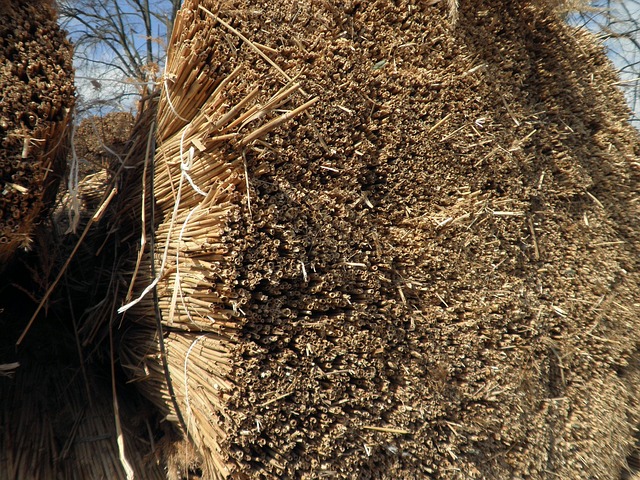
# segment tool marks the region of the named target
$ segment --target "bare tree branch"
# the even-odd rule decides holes
[[[62,26],[68,30],[75,45],[77,67],[82,74],[89,77],[97,75],[101,72],[112,77],[117,74],[119,81],[133,85],[147,84],[159,70],[164,60],[167,42],[177,11],[181,5],[181,0],[60,0],[59,7]],[[123,98],[122,91],[106,89],[99,92],[102,95],[112,95],[112,99],[101,99],[99,103],[108,103]],[[88,93],[93,97],[98,94],[90,89]]]
[[[624,92],[633,113],[632,122],[640,129],[640,0],[594,0],[588,9],[570,19],[573,24],[587,28],[601,37],[608,50],[609,57],[618,69],[621,76],[620,87]]]

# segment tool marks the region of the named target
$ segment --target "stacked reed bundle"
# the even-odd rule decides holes
[[[128,112],[112,112],[102,116],[93,116],[83,119],[74,131],[74,141],[75,155],[86,164],[79,167],[85,171],[79,173],[81,178],[85,176],[87,171],[95,171],[102,168],[106,168],[114,163],[114,157],[126,155],[128,150],[127,140],[131,139],[131,133],[135,120],[134,116]]]
[[[141,102],[139,122],[130,146],[125,142],[112,149],[121,154],[113,160],[114,168],[85,177],[77,187],[77,196],[81,209],[77,222],[77,234],[71,233],[68,217],[70,194],[64,196],[54,212],[48,229],[37,236],[39,242],[31,255],[22,255],[7,273],[8,281],[0,287],[0,321],[0,371],[4,374],[4,367],[12,367],[10,378],[2,378],[0,393],[2,411],[0,418],[0,479],[29,478],[50,479],[105,478],[166,478],[164,461],[157,457],[159,434],[155,415],[137,391],[124,385],[113,342],[115,326],[112,322],[117,294],[123,283],[114,272],[121,261],[120,256],[127,257],[125,237],[140,231],[136,215],[120,202],[132,199],[116,197],[116,192],[126,189],[142,164],[150,135],[147,121],[155,116],[155,104],[153,96]],[[41,297],[42,282],[48,287],[47,292]],[[112,216],[107,215],[109,207],[113,212]],[[116,120],[127,120],[117,115]]]
[[[613,87],[615,77],[592,40],[561,25],[547,0],[461,2],[456,29],[450,29],[451,2],[335,2],[257,0],[210,2],[187,1],[176,21],[156,116],[153,100],[135,129],[131,150],[122,163],[127,174],[117,179],[98,251],[109,251],[105,298],[78,329],[84,346],[100,345],[114,326],[120,361],[130,380],[183,439],[159,450],[171,478],[182,478],[198,471],[206,478],[490,478],[559,476],[574,479],[618,475],[633,441],[633,426],[640,413],[634,399],[640,380],[637,364],[638,322],[637,230],[627,212],[637,211],[638,176],[631,160],[639,138],[625,121],[626,109]],[[296,128],[272,129],[310,106],[306,90],[323,98]],[[116,319],[114,298],[125,298]]]
[[[65,168],[65,161],[68,139],[67,131],[74,99],[73,75],[71,47],[57,25],[55,11],[49,2],[3,2],[0,19],[0,83],[2,98],[0,105],[0,177],[2,184],[0,198],[0,268],[4,265],[18,247],[28,248],[32,242],[33,225],[40,213],[50,205],[55,197],[60,177]]]
[[[128,273],[133,279],[126,303],[121,309],[127,321],[121,341],[121,361],[141,390],[159,409],[195,446],[207,478],[225,478],[231,472],[225,448],[226,433],[221,427],[226,414],[225,405],[233,388],[231,378],[231,352],[236,342],[241,314],[241,301],[233,286],[238,255],[230,249],[226,236],[239,217],[240,203],[248,202],[243,154],[246,148],[282,124],[310,107],[316,100],[302,101],[300,86],[262,60],[256,46],[247,42],[218,20],[211,11],[215,1],[187,1],[178,14],[171,38],[155,127],[157,147],[153,163],[148,157],[139,171],[140,182],[125,190],[125,198],[138,198],[135,202],[124,201],[140,226],[141,249],[136,261],[129,266]],[[255,68],[239,59],[252,55]],[[213,61],[224,56],[225,62]],[[144,210],[131,205],[145,205]]]
[[[110,391],[99,384],[85,385],[83,377],[68,366],[52,362],[45,366],[26,362],[17,373],[14,381],[10,383],[6,381],[0,383],[0,393],[3,404],[3,412],[0,418],[0,478],[4,480],[15,479],[29,479],[48,480],[71,479],[127,478],[123,466],[117,440],[118,436],[113,419]],[[126,447],[126,455],[138,478],[161,480],[166,477],[163,466],[153,457],[153,437],[149,435],[144,416],[138,412],[144,408],[130,398],[128,403],[123,403],[123,440]],[[90,388],[92,399],[87,398],[86,389]],[[100,376],[94,371],[95,378]]]
[[[325,2],[286,0],[237,0],[218,3],[219,31],[204,28],[210,19],[190,3],[178,23],[178,31],[200,23],[205,38],[185,34],[180,43],[185,70],[168,76],[161,106],[153,191],[157,197],[155,264],[141,262],[133,301],[156,277],[166,352],[156,345],[155,306],[147,296],[125,313],[142,326],[125,331],[123,354],[143,388],[168,418],[184,425],[198,447],[211,478],[246,474],[249,478],[474,478],[547,477],[549,471],[563,478],[616,478],[632,445],[637,385],[638,303],[637,228],[626,212],[637,211],[638,174],[631,159],[639,139],[628,124],[622,98],[614,90],[615,77],[592,39],[563,25],[547,0],[461,2],[455,29],[447,22],[452,2]],[[305,90],[321,96],[312,119],[273,133],[242,153],[237,148],[241,133],[218,143],[229,162],[221,164],[207,149],[233,131],[211,128],[225,115],[188,112],[207,98],[224,106],[215,85],[225,71],[230,125],[250,107],[242,81],[264,81],[265,66],[257,65],[240,33],[285,71],[274,78],[298,78]],[[216,55],[205,53],[190,68],[191,48],[204,48],[222,32]],[[190,142],[195,121],[209,124],[208,138]],[[204,171],[223,172],[216,188]],[[196,358],[205,351],[214,352],[209,364]],[[196,419],[210,423],[191,428]],[[210,74],[197,66],[206,61]]]

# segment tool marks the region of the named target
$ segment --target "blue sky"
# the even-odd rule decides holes
[[[599,0],[592,3],[594,9],[590,12],[571,16],[569,22],[575,25],[584,26],[600,37],[607,49],[608,55],[620,75],[620,88],[624,91],[634,115],[631,122],[640,129],[640,0]]]
[[[102,99],[119,97],[118,101],[109,105],[94,107],[92,113],[105,113],[114,109],[131,109],[135,103],[135,98],[139,89],[139,81],[126,72],[123,63],[106,43],[97,43],[93,45],[88,42],[82,42],[83,34],[88,31],[102,29],[99,34],[118,43],[117,33],[124,30],[130,50],[130,57],[140,57],[132,63],[145,64],[147,55],[146,48],[147,35],[145,31],[143,18],[139,9],[145,6],[146,0],[65,0],[60,2],[62,13],[67,6],[80,9],[81,18],[61,17],[61,22],[68,31],[71,39],[76,45],[75,65],[77,73],[76,82],[80,98],[80,108],[90,103],[96,104]],[[150,10],[158,13],[150,18],[152,29],[152,47],[154,59],[163,58],[167,33],[166,14],[171,11],[171,0],[149,0]]]

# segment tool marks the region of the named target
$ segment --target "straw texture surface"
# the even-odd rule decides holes
[[[139,293],[155,277],[174,396],[163,381],[161,355],[151,347],[137,379],[150,397],[190,433],[210,478],[247,475],[252,478],[547,478],[619,478],[633,445],[637,417],[638,273],[638,135],[627,123],[628,112],[615,86],[617,79],[594,38],[565,26],[546,2],[461,1],[454,29],[446,2],[278,2],[222,2],[206,6],[212,16],[188,1],[174,33],[165,90],[160,99],[154,192],[156,203],[155,273],[136,286]],[[295,103],[276,108],[288,111],[316,96],[319,100],[305,113],[258,141],[234,128],[249,120],[256,87],[264,105],[294,77],[300,84]],[[126,312],[149,331],[141,337],[153,339],[153,304],[140,302]],[[205,52],[193,67],[193,46]],[[136,335],[127,348],[145,348]]]
[[[65,160],[68,144],[68,126],[74,101],[73,71],[70,45],[58,28],[54,9],[49,2],[3,2],[0,7],[0,89],[2,96],[0,103],[0,177],[2,184],[0,195],[0,271],[18,247],[31,248],[34,224],[43,210],[52,204],[61,176],[65,169]]]
[[[86,193],[83,201],[98,208],[79,225],[96,225],[86,237],[86,268],[95,266],[90,305],[75,325],[48,345],[50,356],[25,355],[4,398],[10,399],[3,432],[35,432],[48,461],[34,474],[123,478],[128,464],[143,478],[287,478],[464,479],[507,478],[620,479],[637,469],[634,432],[640,423],[638,348],[640,344],[639,135],[627,124],[629,113],[616,87],[617,77],[593,37],[564,25],[557,14],[559,2],[490,0],[471,2],[377,1],[186,1],[177,19],[159,91],[146,96],[130,142],[108,174],[87,179],[86,187],[106,183],[104,194]],[[81,437],[60,435],[55,424],[28,413],[52,405],[82,405],[93,417],[70,414],[61,431],[83,431]],[[30,376],[18,376],[29,359],[72,359],[76,341],[87,363],[70,370],[32,368]],[[9,472],[35,465],[33,450],[10,447],[1,459]],[[107,447],[99,465],[83,463],[92,449],[79,440],[104,438]],[[36,322],[31,338],[48,338],[57,324]],[[100,399],[86,407],[77,396],[89,387]],[[26,436],[5,435],[3,445],[25,445]],[[46,392],[22,399],[32,384]]]

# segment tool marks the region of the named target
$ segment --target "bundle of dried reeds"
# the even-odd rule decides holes
[[[43,480],[68,479],[127,478],[121,459],[111,405],[111,393],[97,384],[90,385],[91,398],[87,397],[87,387],[82,376],[75,370],[53,362],[46,367],[27,362],[11,382],[0,382],[0,394],[3,404],[3,412],[0,418],[0,443],[4,446],[0,453],[0,479],[34,479]],[[165,476],[162,465],[153,458],[153,437],[144,434],[147,428],[142,417],[136,411],[135,403],[123,402],[123,408],[129,421],[137,415],[143,422],[138,424],[128,421],[124,423],[123,440],[126,447],[126,456],[139,478],[162,480]]]
[[[133,278],[126,303],[120,310],[130,325],[122,339],[122,362],[147,397],[195,444],[208,478],[225,478],[230,472],[229,461],[222,445],[226,438],[219,419],[225,415],[225,396],[233,387],[228,375],[231,368],[230,352],[235,342],[241,309],[233,289],[235,257],[224,240],[230,225],[237,220],[238,204],[248,201],[243,154],[245,148],[312,105],[316,99],[305,101],[300,86],[273,66],[258,47],[211,12],[215,1],[186,1],[177,17],[169,48],[166,70],[158,104],[155,160],[144,162],[137,185],[129,187],[137,202],[128,204],[146,206],[134,210],[141,229],[140,253],[127,272]],[[227,55],[227,61],[214,70],[209,59],[222,54]],[[240,66],[239,56],[253,56],[253,69],[245,62]]]
[[[145,220],[157,224],[153,264],[144,258],[129,271],[140,271],[131,303],[150,285],[157,286],[158,310],[148,296],[131,306],[125,315],[139,323],[124,335],[122,356],[149,397],[194,440],[207,466],[206,478],[222,478],[234,464],[251,478],[295,478],[331,475],[341,478],[500,478],[513,473],[537,477],[549,469],[569,479],[595,475],[618,464],[579,466],[575,446],[589,435],[580,433],[548,449],[556,424],[575,432],[560,395],[604,397],[597,411],[582,412],[585,431],[600,432],[599,416],[624,430],[626,419],[594,386],[589,365],[566,353],[590,349],[590,342],[571,343],[600,320],[567,298],[595,300],[590,275],[565,277],[595,261],[582,255],[574,228],[564,223],[570,206],[600,175],[598,166],[582,163],[586,150],[603,153],[592,137],[602,131],[604,112],[588,121],[598,83],[585,81],[586,62],[598,63],[591,52],[577,62],[570,53],[590,45],[562,27],[545,0],[461,2],[455,30],[443,20],[456,2],[411,5],[389,1],[345,5],[339,2],[283,1],[276,10],[267,0],[220,2],[215,18],[191,3],[178,21],[179,43],[174,43],[158,117],[158,150],[153,175],[156,212]],[[243,183],[242,118],[251,119],[253,81],[276,82],[236,59],[250,52],[243,32],[252,32],[253,47],[287,65],[287,72],[305,70],[299,80],[324,96],[313,122],[276,134],[246,154],[252,216]],[[633,341],[613,352],[601,343],[598,364],[605,370],[632,348]],[[193,360],[204,344],[216,351],[210,365]],[[231,249],[232,230],[243,232],[245,248]],[[587,202],[584,212],[603,226],[607,221]],[[611,442],[617,452],[625,451],[626,432]],[[214,54],[205,53],[220,31],[225,33]],[[608,166],[624,179],[628,168]],[[234,381],[226,381],[226,368],[233,368]],[[614,382],[622,397],[631,391]],[[160,311],[162,332],[153,326]],[[634,321],[619,309],[617,318]],[[541,292],[540,284],[559,288]],[[193,48],[205,48],[196,59]],[[577,382],[564,384],[570,374]]]
[[[61,174],[64,170],[68,138],[67,131],[74,99],[73,72],[70,45],[56,24],[56,15],[50,2],[5,2],[0,20],[0,37],[10,39],[0,45],[0,90],[2,94],[0,105],[0,177],[2,184],[0,199],[0,269],[18,247],[29,247],[32,241],[33,225],[40,214],[54,198]],[[38,25],[36,34],[31,31],[31,25]]]
[[[631,436],[625,402],[633,390],[618,379],[637,343],[637,315],[623,305],[637,305],[638,276],[627,272],[610,299],[602,287],[624,266],[604,249],[633,243],[637,236],[629,227],[623,240],[602,204],[607,204],[619,225],[627,225],[615,206],[630,211],[635,186],[626,163],[634,144],[612,91],[582,91],[611,83],[609,71],[596,66],[599,57],[589,42],[573,38],[538,1],[481,0],[477,5],[461,2],[456,32],[443,21],[457,2],[427,2],[412,10],[397,2],[362,2],[356,9],[338,2],[284,0],[277,10],[266,0],[215,2],[189,0],[177,17],[161,91],[146,101],[128,154],[119,159],[102,197],[89,196],[98,207],[86,224],[93,256],[106,259],[99,271],[103,298],[74,330],[82,347],[121,364],[134,384],[184,440],[158,449],[172,479],[188,477],[194,464],[207,479],[335,476],[342,478],[467,478],[557,474],[577,479],[617,469]],[[124,439],[102,463],[135,466],[146,448],[139,435],[124,437],[112,428],[109,439]],[[264,136],[315,102],[270,57],[275,57],[307,87],[326,96],[303,125]],[[585,446],[588,435],[622,431],[606,438],[618,457],[610,461]],[[593,98],[613,99],[614,111],[598,110],[597,120],[592,119]],[[507,64],[522,66],[540,84],[526,85]],[[120,392],[121,413],[109,411],[114,424],[131,419]],[[587,189],[609,176],[617,181],[602,185],[594,204]],[[574,60],[567,52],[587,49],[586,60]],[[549,439],[562,429],[566,438],[549,448]],[[599,165],[580,163],[577,159],[599,158]],[[617,151],[613,148],[616,131],[622,137]],[[596,81],[584,84],[590,67]],[[107,339],[119,348],[101,349]],[[97,472],[75,468],[88,477]]]
[[[5,368],[12,367],[11,377],[0,384],[2,403],[0,448],[0,478],[72,479],[77,478],[166,478],[164,463],[157,455],[155,414],[146,415],[139,402],[141,398],[137,391],[125,387],[118,378],[113,336],[115,328],[112,322],[117,293],[122,283],[114,273],[121,250],[115,247],[121,240],[119,227],[130,219],[121,203],[114,201],[115,195],[136,171],[132,163],[137,158],[132,151],[115,161],[114,172],[103,171],[85,178],[78,186],[78,197],[82,205],[82,213],[78,220],[78,235],[69,235],[67,214],[69,195],[64,196],[54,215],[52,231],[37,238],[47,244],[38,245],[38,254],[52,262],[51,272],[34,267],[33,271],[43,276],[48,288],[38,307],[24,327],[24,312],[32,313],[31,303],[17,300],[11,288],[2,285],[0,303],[5,310],[0,322],[3,333],[0,349],[0,361],[18,360],[0,367],[0,376]],[[142,103],[141,118],[143,122],[155,113],[152,101]],[[148,135],[137,135],[132,147],[143,150]],[[15,274],[25,286],[18,284],[19,291],[29,292],[32,283]],[[105,216],[109,206],[114,209],[113,217]],[[45,314],[45,305],[56,305]],[[135,221],[128,224],[137,232]],[[131,198],[117,199],[126,202]],[[32,266],[23,260],[28,269]]]

